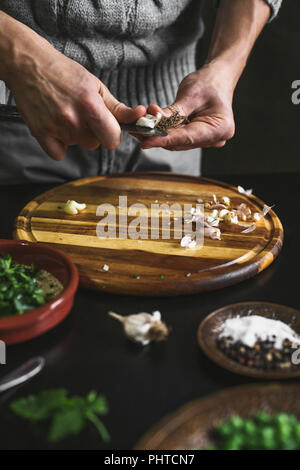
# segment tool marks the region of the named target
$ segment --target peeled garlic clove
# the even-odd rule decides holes
[[[196,247],[196,241],[192,239],[193,238],[189,235],[185,235],[181,240],[181,247],[186,248],[192,249]]]
[[[231,202],[230,203],[230,198],[226,196],[222,197],[222,200],[224,204],[228,207],[230,206]]]
[[[261,213],[254,213],[253,218],[255,219],[253,220],[260,221],[262,217],[263,217]]]
[[[161,341],[167,338],[169,332],[167,326],[161,320],[161,315],[159,311],[155,311],[152,315],[144,312],[127,316],[122,316],[118,314],[113,312],[109,312],[109,315],[117,319],[123,324],[123,328],[125,333],[128,338],[135,342],[145,345],[149,344],[152,341]]]
[[[219,226],[219,221],[220,221],[219,217],[215,218],[210,215],[206,215],[204,219],[204,227],[215,227]]]
[[[214,209],[210,215],[213,219],[215,219],[219,217],[219,211],[216,209]]]
[[[136,121],[136,126],[151,128],[155,128],[156,126],[160,121],[162,117],[161,113],[157,113],[155,116],[150,114],[146,114],[146,115],[140,118]]]
[[[86,208],[86,204],[83,203],[83,204],[78,203],[74,200],[68,200],[65,204],[63,208],[64,212],[71,215],[75,215],[79,213],[78,212],[83,210]]]
[[[224,219],[227,214],[229,214],[229,210],[227,209],[222,209],[219,213],[219,217],[222,219]]]
[[[224,221],[228,223],[235,224],[239,224],[237,214],[233,211],[228,211],[228,213],[224,215]]]

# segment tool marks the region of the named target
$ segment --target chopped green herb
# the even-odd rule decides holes
[[[57,442],[71,435],[79,434],[84,428],[89,421],[96,427],[103,441],[107,442],[110,438],[108,431],[97,415],[107,415],[108,409],[105,397],[92,391],[85,397],[77,396],[68,397],[68,392],[64,389],[56,389],[39,392],[39,395],[33,395],[13,401],[10,405],[12,411],[22,418],[34,422],[45,421],[50,423],[48,435],[49,442]]]
[[[165,278],[164,275],[160,275],[159,277],[160,279],[164,279]]]
[[[138,275],[133,275],[132,278],[135,279],[140,279],[140,276]]]
[[[3,254],[0,258],[0,317],[24,313],[46,303],[46,299],[38,281],[39,270],[32,265],[28,266],[12,261],[12,257],[8,254]]]
[[[294,415],[283,413],[278,413],[273,416],[261,411],[251,418],[245,419],[238,416],[233,416],[228,420],[219,424],[214,430],[212,436],[216,445],[208,447],[206,449],[221,450],[300,450],[300,423]]]

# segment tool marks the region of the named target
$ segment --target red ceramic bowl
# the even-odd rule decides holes
[[[0,340],[2,340],[7,344],[13,344],[26,341],[42,334],[51,329],[63,320],[67,315],[71,309],[74,299],[74,295],[78,286],[78,273],[76,268],[72,261],[62,252],[44,244],[32,243],[20,241],[4,240],[0,240],[0,254],[7,253],[11,255],[12,259],[20,263],[28,265],[33,264],[38,268],[46,270],[56,277],[63,285],[64,289],[60,295],[51,301],[42,306],[21,315],[0,318]]]

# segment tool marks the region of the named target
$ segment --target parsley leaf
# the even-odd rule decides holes
[[[29,395],[28,397],[19,399],[11,403],[11,409],[19,416],[25,419],[32,421],[41,421],[46,419],[50,417],[53,411],[55,411],[58,407],[63,406],[67,399],[67,391],[64,389],[58,389],[52,390],[43,391],[38,395]]]
[[[8,254],[3,254],[0,258],[0,317],[23,313],[46,303],[46,299],[38,281],[38,276],[39,272],[33,265],[29,266],[17,263],[12,261],[12,257]]]
[[[66,389],[44,390],[37,395],[33,395],[13,401],[10,405],[11,410],[24,419],[31,421],[46,421],[50,423],[48,438],[49,442],[57,442],[71,435],[78,434],[82,431],[88,422],[93,423],[103,440],[107,442],[110,438],[109,433],[102,422],[97,415],[105,415],[109,411],[105,397],[92,391],[85,397],[76,396],[68,397],[68,393]]]
[[[54,414],[51,423],[48,438],[50,442],[56,442],[72,434],[77,434],[84,428],[85,424],[85,420],[83,415],[80,409],[76,408],[64,408]]]

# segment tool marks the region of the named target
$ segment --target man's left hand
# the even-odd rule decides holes
[[[206,64],[203,68],[191,74],[184,78],[179,87],[175,103],[169,108],[160,109],[157,105],[149,105],[147,112],[154,115],[159,112],[166,116],[170,116],[174,107],[183,116],[187,116],[191,122],[178,128],[168,129],[168,137],[146,137],[140,138],[142,148],[147,149],[155,147],[160,147],[170,150],[187,150],[195,148],[214,147],[220,147],[224,146],[227,140],[233,137],[235,128],[232,107],[233,88],[230,84],[230,80],[226,76],[222,77],[214,68]]]

